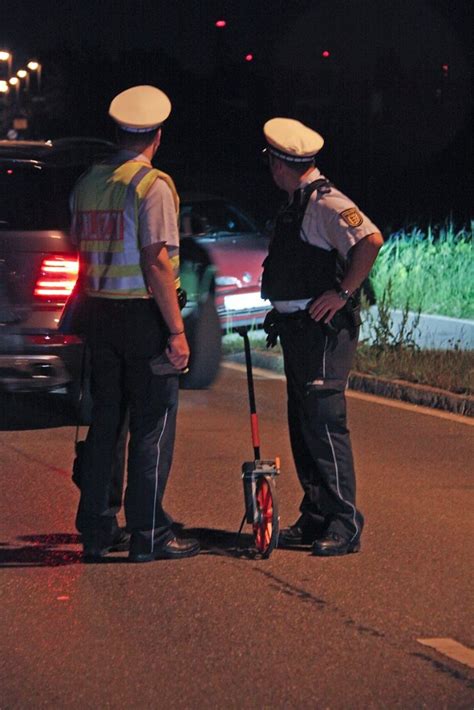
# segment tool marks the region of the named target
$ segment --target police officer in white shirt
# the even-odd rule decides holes
[[[368,275],[383,241],[380,231],[352,201],[333,186],[316,168],[314,158],[325,142],[320,135],[298,121],[287,118],[273,118],[265,123],[266,152],[272,177],[277,186],[288,194],[288,200],[277,215],[262,280],[262,297],[270,299],[273,307],[265,323],[271,345],[279,335],[283,351],[287,383],[289,432],[296,469],[304,493],[298,520],[280,533],[280,547],[311,545],[313,556],[339,555],[359,551],[364,518],[356,504],[356,485],[351,443],[346,421],[345,387],[357,344],[359,325],[359,288]]]

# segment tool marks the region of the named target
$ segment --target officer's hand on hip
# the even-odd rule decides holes
[[[190,354],[189,346],[184,332],[176,334],[171,334],[169,337],[166,352],[168,358],[175,367],[179,369],[183,369],[187,367]]]
[[[338,310],[339,311],[345,304],[345,302],[335,290],[328,290],[309,304],[308,311],[311,318],[317,321],[324,320],[325,324],[329,322]]]

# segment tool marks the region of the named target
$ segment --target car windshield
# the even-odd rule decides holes
[[[180,211],[180,230],[181,236],[206,236],[213,237],[226,236],[241,233],[253,233],[257,231],[256,226],[234,206],[222,200],[202,200],[182,203]]]
[[[69,203],[69,196],[76,179],[84,168],[66,168],[45,166],[35,161],[0,161],[0,229],[15,230],[36,230],[63,229],[68,227],[70,222]]]

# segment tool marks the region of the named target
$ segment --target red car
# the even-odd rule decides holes
[[[262,235],[251,218],[235,205],[223,198],[204,194],[183,193],[181,198],[180,219],[181,238],[192,237],[204,248],[215,268],[215,302],[222,330],[227,332],[238,326],[246,325],[260,327],[270,306],[269,302],[261,299],[260,292],[262,272],[262,265],[268,250],[268,238]]]

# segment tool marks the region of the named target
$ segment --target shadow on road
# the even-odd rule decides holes
[[[237,558],[242,558],[252,560],[259,559],[261,556],[253,546],[253,536],[249,534],[242,534],[238,537],[236,532],[230,532],[225,530],[206,528],[187,528],[179,531],[179,535],[184,538],[192,537],[198,540],[201,546],[201,554],[227,556]]]
[[[0,431],[32,430],[75,425],[76,422],[74,412],[64,396],[48,394],[21,393],[10,393],[0,392]]]
[[[62,533],[44,534],[18,536],[14,542],[0,542],[0,568],[35,567],[55,567],[83,563],[82,549],[67,549],[67,545],[77,547],[82,543],[80,534]],[[248,534],[242,534],[237,538],[237,533],[224,530],[207,528],[190,528],[184,529],[182,525],[178,523],[173,525],[174,532],[183,538],[197,538],[201,546],[201,555],[217,555],[235,558],[253,560],[260,559],[261,555],[253,548],[253,536]],[[101,560],[100,564],[120,564],[128,562],[127,556],[112,553]]]
[[[54,533],[46,535],[34,535],[20,536],[16,539],[18,544],[6,543],[0,543],[0,568],[31,567],[52,567],[76,564],[82,562],[82,551],[64,549],[64,545],[80,545],[80,536],[75,534],[59,533]]]

